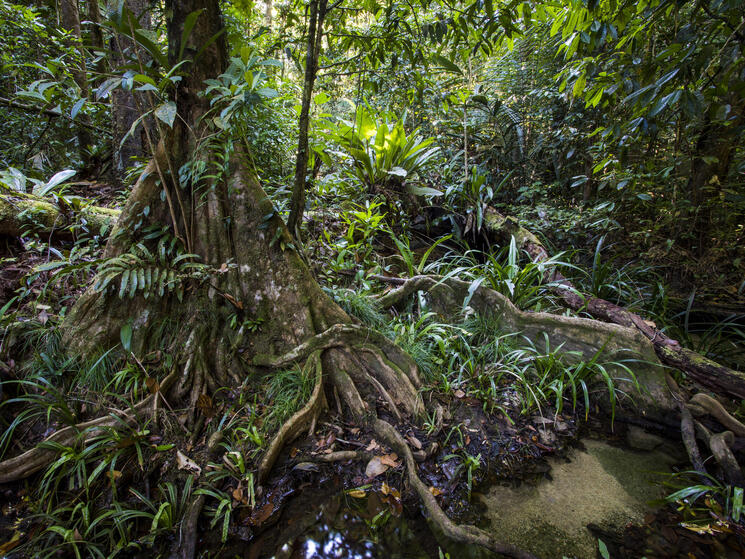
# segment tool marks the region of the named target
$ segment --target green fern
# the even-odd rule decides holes
[[[118,291],[119,298],[133,298],[139,291],[146,299],[155,295],[162,297],[167,293],[175,292],[179,300],[182,301],[185,282],[190,279],[204,280],[208,277],[209,267],[205,264],[193,261],[199,256],[195,254],[180,253],[173,242],[164,237],[159,242],[155,251],[151,251],[141,243],[134,246],[131,251],[107,260],[99,267],[97,279],[93,287],[97,292]]]

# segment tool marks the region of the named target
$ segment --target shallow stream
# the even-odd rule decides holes
[[[550,474],[532,483],[525,482],[516,487],[494,485],[472,499],[475,507],[481,509],[481,527],[498,533],[501,539],[519,546],[547,559],[567,557],[597,558],[598,540],[586,526],[594,525],[606,531],[619,532],[629,523],[641,523],[649,507],[648,502],[663,495],[661,487],[653,483],[659,472],[668,472],[677,458],[658,449],[643,451],[621,448],[600,440],[585,439],[564,458],[549,458]],[[437,558],[441,549],[453,559],[493,557],[483,550],[454,545],[435,534],[414,507],[405,507],[399,517],[392,513],[392,508],[376,493],[370,493],[362,500],[340,492],[322,499],[319,488],[307,489],[286,512],[276,541],[279,545],[273,557],[277,559],[323,559],[330,558],[359,559]]]

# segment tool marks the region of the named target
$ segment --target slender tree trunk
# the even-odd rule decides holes
[[[265,25],[271,29],[273,18],[273,0],[266,0],[265,4]]]
[[[114,152],[114,174],[119,184],[123,184],[126,171],[134,157],[142,157],[151,152],[144,127],[149,126],[152,130],[152,124],[148,118],[133,133],[127,136],[133,124],[142,112],[148,109],[146,96],[140,92],[127,91],[121,88],[116,88],[111,92],[113,146]],[[148,60],[143,48],[139,49],[134,41],[125,35],[116,35],[111,40],[110,48],[113,54],[113,64],[115,68],[129,62],[142,60],[145,64]],[[150,0],[126,0],[125,6],[138,18],[141,27],[148,29],[151,25],[149,10]],[[154,129],[151,137],[157,139]]]
[[[100,6],[98,0],[88,0],[88,12],[87,17],[90,22],[89,41],[93,49],[98,51],[102,51],[104,47],[103,34],[100,24],[101,24]]]
[[[720,195],[722,183],[727,180],[733,155],[742,137],[740,129],[745,111],[745,101],[738,99],[731,103],[732,113],[726,123],[715,121],[709,111],[705,116],[703,126],[696,143],[690,176],[687,185],[687,190],[693,209],[691,229],[694,234],[698,253],[702,254],[708,249],[715,201]]]
[[[62,27],[72,34],[77,41],[78,48],[80,55],[80,63],[72,68],[72,74],[74,79],[80,90],[81,97],[89,98],[90,94],[87,79],[86,54],[81,42],[81,27],[79,13],[79,9],[77,0],[60,0],[60,18]],[[88,148],[92,142],[92,138],[88,129],[84,126],[78,128],[77,133],[79,148],[81,157],[86,164],[88,160]],[[80,118],[85,118],[82,114]]]
[[[306,176],[309,151],[308,140],[309,116],[312,94],[317,72],[317,67],[323,32],[323,25],[326,14],[327,0],[311,0],[308,30],[307,48],[303,94],[299,122],[299,137],[290,213],[288,220],[288,227],[291,233],[296,239],[300,241],[300,228],[305,205],[306,187]]]

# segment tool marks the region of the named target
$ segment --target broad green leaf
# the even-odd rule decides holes
[[[598,546],[599,552],[603,559],[610,559],[610,554],[606,545],[602,540],[598,539]]]
[[[181,37],[181,42],[178,56],[179,60],[181,60],[189,38],[196,22],[203,9],[199,9],[192,12],[188,14],[185,20]]]
[[[154,113],[157,118],[168,125],[171,128],[173,128],[173,124],[177,113],[177,107],[174,101],[169,101],[164,103],[155,109]]]
[[[461,69],[453,62],[447,58],[439,54],[435,54],[433,57],[433,60],[437,65],[442,67],[448,71],[462,75],[464,74]]]
[[[56,173],[47,183],[34,187],[34,194],[40,196],[44,196],[69,178],[76,174],[75,170],[68,169]]]
[[[440,191],[433,188],[410,185],[406,185],[406,189],[411,193],[418,196],[431,196],[433,197],[442,196],[444,193]]]
[[[136,41],[147,50],[150,55],[164,68],[168,68],[168,58],[162,51],[155,41],[155,36],[153,32],[143,29],[136,29],[134,33]]]
[[[131,347],[132,334],[133,334],[131,323],[128,322],[121,326],[120,333],[120,338],[122,345],[123,349],[127,352],[129,352]]]
[[[732,508],[732,517],[735,522],[739,522],[742,513],[743,503],[743,488],[739,487],[734,487],[733,491]]]
[[[572,93],[574,97],[579,97],[583,93],[586,83],[586,74],[583,73],[576,81],[573,88]]]
[[[75,119],[75,118],[86,101],[86,98],[81,98],[75,103],[71,109],[70,114],[71,119]]]
[[[270,99],[274,98],[278,96],[278,92],[274,89],[268,87],[258,88],[257,93],[261,96]]]

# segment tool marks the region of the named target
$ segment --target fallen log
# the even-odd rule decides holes
[[[61,198],[59,203],[30,194],[4,189],[0,185],[0,235],[19,237],[33,233],[67,239],[73,239],[84,233],[95,235],[103,235],[110,231],[119,215],[119,210],[85,204],[75,207],[66,203]]]
[[[652,342],[656,354],[662,363],[682,371],[698,384],[707,389],[730,398],[745,399],[745,373],[733,370],[691,350],[683,347],[678,341],[670,338],[651,321],[645,321],[641,316],[608,301],[583,294],[565,277],[555,268],[546,271],[546,279],[551,282],[553,290],[562,304],[577,312],[584,312],[599,320],[637,329]],[[534,261],[546,261],[551,257],[541,242],[533,233],[522,227],[514,217],[504,216],[492,208],[488,208],[484,220],[485,229],[490,236],[499,237],[506,241],[513,235],[517,245],[528,253]]]
[[[381,308],[395,307],[417,292],[426,292],[431,309],[446,318],[462,313],[464,301],[468,299],[468,306],[479,315],[498,317],[500,326],[504,331],[520,333],[531,340],[541,351],[560,347],[568,361],[599,359],[618,383],[619,388],[633,399],[641,414],[648,418],[664,418],[677,409],[677,404],[671,396],[652,343],[636,329],[603,321],[586,318],[520,310],[505,296],[490,288],[457,278],[422,275],[409,278],[388,278],[384,276],[372,277],[398,286],[377,296],[376,301]],[[614,407],[613,401],[609,400],[611,414]],[[634,369],[632,378],[627,367]]]

